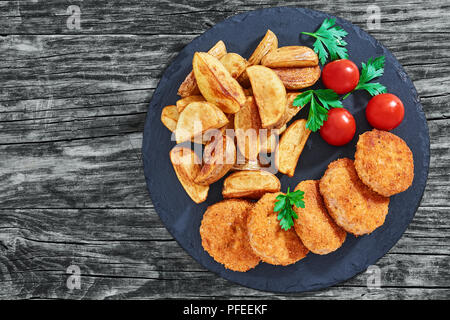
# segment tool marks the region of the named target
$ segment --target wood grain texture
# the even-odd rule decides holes
[[[446,299],[450,298],[450,208],[449,204],[450,184],[450,124],[448,104],[450,81],[450,13],[448,1],[338,1],[232,1],[221,2],[206,0],[184,1],[61,1],[0,1],[0,299],[45,298],[146,299],[150,298],[287,299]],[[381,289],[367,288],[368,273],[363,273],[344,283],[324,290],[301,294],[281,295],[249,289],[229,282],[204,269],[180,248],[159,220],[146,190],[141,157],[142,132],[148,105],[163,71],[186,44],[215,24],[237,13],[279,5],[300,6],[333,13],[366,29],[367,7],[370,3],[381,7],[381,30],[367,30],[390,49],[402,64],[418,90],[429,124],[431,143],[431,168],[425,194],[415,218],[396,246],[377,263],[382,275]],[[68,5],[80,5],[82,30],[69,30],[66,25]],[[81,266],[81,290],[68,290],[66,268],[74,264]]]
[[[262,8],[281,6],[296,6],[309,8],[327,12],[332,12],[337,16],[347,19],[360,26],[365,26],[368,15],[366,9],[369,4],[377,4],[382,10],[383,30],[396,33],[405,32],[421,32],[425,30],[431,32],[437,32],[450,27],[449,15],[448,11],[449,5],[447,0],[403,1],[398,3],[386,0],[368,2],[364,1],[337,1],[329,2],[317,0],[305,1],[269,1],[253,0],[247,1],[241,0],[219,1],[210,0],[182,1],[172,1],[168,0],[150,1],[132,0],[124,1],[116,0],[107,2],[74,0],[69,3],[64,0],[53,1],[44,6],[38,1],[18,0],[20,1],[0,1],[0,28],[11,34],[70,34],[74,31],[66,29],[67,7],[71,4],[80,6],[82,19],[81,29],[75,32],[86,34],[94,33],[105,34],[201,34],[208,28],[234,14]]]

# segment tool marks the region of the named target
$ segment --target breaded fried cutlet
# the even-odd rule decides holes
[[[346,238],[346,231],[339,227],[329,215],[327,211],[322,197],[319,191],[319,180],[307,180],[299,183],[294,190],[300,190],[304,192],[304,198],[305,208],[300,208],[294,207],[298,217],[295,221],[294,227],[297,234],[300,238],[302,242],[311,252],[322,255],[327,254],[336,250],[342,245]]]
[[[355,170],[353,160],[347,158],[343,158],[332,162],[328,167],[324,175],[321,179],[319,185],[322,196],[328,212],[337,224],[345,230],[357,236],[370,233],[382,225],[388,212],[389,198],[381,196],[373,191],[360,180]]]
[[[279,222],[277,218],[277,213],[273,211],[277,196],[282,193],[266,193],[254,206],[249,214],[248,225],[248,229],[250,244],[256,254],[259,255],[264,262],[275,265],[287,265],[292,264],[304,258],[307,254],[308,250],[303,244],[293,228],[286,230],[281,229]]]
[[[413,181],[414,175],[414,165],[412,152],[403,139],[389,132],[374,129],[374,130],[366,132],[360,135],[356,148],[355,159],[355,167],[359,177],[362,181],[374,191],[383,196],[388,197],[404,191],[410,187]]]
[[[238,199],[230,199],[219,202],[208,207],[203,217],[200,228],[200,233],[202,240],[202,246],[216,261],[222,264],[228,269],[235,271],[245,272],[253,268],[260,262],[260,258],[253,252],[249,242],[247,228],[247,222],[249,211],[253,207],[253,203],[249,201]]]

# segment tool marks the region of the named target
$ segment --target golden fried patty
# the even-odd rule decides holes
[[[405,142],[399,137],[391,133],[374,129],[359,136],[355,156],[355,167],[359,177],[363,182],[373,190],[381,195],[388,197],[406,190],[411,186],[414,176],[414,165],[412,152]]]
[[[215,260],[231,270],[244,272],[254,267],[259,263],[260,259],[253,251],[249,243],[247,228],[247,220],[249,212],[253,205],[251,202],[239,199],[231,199],[219,202],[208,207],[203,217],[200,229],[200,233],[202,240],[202,246]]]
[[[324,175],[321,179],[319,185],[325,204],[330,215],[338,225],[347,231],[357,236],[370,233],[383,224],[386,216],[388,212],[389,198],[381,196],[373,191],[360,180],[355,170],[353,161],[347,158],[343,158],[330,163]]]
[[[254,206],[249,214],[248,229],[250,244],[256,254],[260,256],[263,261],[275,265],[288,265],[297,262],[306,256],[308,250],[303,244],[293,228],[286,231],[281,228],[277,218],[277,214],[273,211],[276,200],[276,196],[282,193],[266,193]]]
[[[319,191],[319,180],[307,180],[299,183],[295,189],[305,192],[304,197],[305,208],[301,208],[293,207],[299,217],[295,221],[295,230],[303,243],[311,252],[322,255],[327,254],[336,250],[342,245],[346,238],[346,232],[334,222],[327,212],[323,199]]]

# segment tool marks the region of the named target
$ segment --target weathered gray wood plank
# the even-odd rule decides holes
[[[187,37],[176,35],[154,36],[83,36],[77,35],[45,36],[7,36],[0,39],[0,48],[3,58],[0,67],[0,80],[4,82],[0,102],[46,98],[71,98],[77,96],[124,90],[149,89],[155,88],[164,69],[183,46],[192,40],[192,36]],[[415,83],[421,95],[425,97],[448,95],[448,71],[450,63],[449,45],[450,33],[444,36],[433,33],[409,34],[393,38],[392,35],[377,37],[395,54]]]
[[[107,36],[103,37],[91,36],[9,36],[0,40],[0,48],[5,58],[0,64],[0,80],[3,84],[0,90],[0,143],[16,143],[84,138],[141,131],[147,108],[162,71],[183,45],[192,38],[182,40],[177,36]],[[397,39],[392,48],[413,80],[421,97],[428,119],[442,119],[448,117],[447,99],[449,95],[450,79],[448,67],[450,63],[450,42],[441,43],[438,35],[426,34]],[[419,60],[425,62],[415,63]],[[426,50],[431,47],[432,51]]]
[[[186,254],[167,233],[153,210],[149,209],[95,209],[73,210],[58,209],[36,210],[1,210],[0,237],[0,297],[76,297],[102,298],[111,297],[151,297],[155,298],[174,297],[238,297],[245,296],[274,298],[279,296],[248,289],[228,282],[207,271]],[[368,273],[363,273],[340,285],[325,291],[308,294],[309,298],[323,297],[346,298],[353,292],[363,297],[389,298],[393,293],[390,288],[399,288],[403,296],[413,298],[417,288],[436,288],[436,296],[442,297],[450,293],[450,274],[447,267],[450,260],[448,247],[439,253],[431,253],[432,247],[427,247],[422,239],[445,245],[449,235],[448,219],[444,217],[449,208],[427,208],[419,210],[416,218],[401,241],[384,257],[377,264],[381,269],[382,289],[373,291],[367,288]],[[82,288],[73,292],[64,285],[67,278],[66,269],[70,265],[78,265],[82,272]],[[304,297],[307,295],[287,295],[283,297]],[[205,289],[204,282],[215,284]],[[356,289],[347,292],[347,286]],[[416,236],[422,237],[419,242]]]
[[[3,248],[13,248],[16,238],[25,238],[43,242],[68,243],[105,246],[110,242],[137,242],[137,245],[145,245],[145,242],[156,241],[173,241],[172,237],[161,222],[153,207],[147,208],[99,209],[1,209],[0,240]],[[450,223],[448,217],[450,211],[449,207],[420,207],[401,241],[389,252],[399,254],[429,254],[450,255],[450,248],[446,245],[450,235]]]
[[[137,0],[129,1],[80,1],[74,0],[69,3],[63,0],[53,1],[44,5],[38,1],[0,1],[0,33],[17,34],[50,34],[93,33],[104,34],[108,33],[123,34],[165,34],[169,33],[184,34],[202,33],[206,29],[234,14],[267,7],[282,6],[300,6],[328,12],[349,20],[358,25],[366,26],[368,2],[354,1],[340,1],[326,2],[318,0],[300,2],[296,1],[264,1],[254,0],[248,1],[236,0],[220,2],[210,0],[194,1],[148,1],[143,5],[142,1]],[[381,8],[382,28],[383,32],[439,32],[443,29],[450,29],[448,2],[444,0],[434,1],[410,1],[395,2],[387,0],[379,0],[368,3],[377,5]],[[66,21],[69,16],[67,9],[69,5],[78,5],[81,10],[81,30],[71,30],[66,27]]]

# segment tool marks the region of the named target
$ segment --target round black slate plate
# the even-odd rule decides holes
[[[237,52],[247,59],[269,28],[278,36],[279,46],[294,45],[306,45],[312,47],[313,38],[299,35],[301,31],[314,32],[325,18],[334,17],[327,14],[302,8],[280,7],[250,12],[234,16],[218,24],[188,44],[166,70],[154,94],[149,108],[145,126],[142,149],[145,175],[149,192],[155,208],[165,226],[182,247],[203,266],[224,278],[251,288],[277,292],[300,292],[324,288],[348,279],[365,270],[388,252],[403,234],[417,210],[425,188],[429,165],[429,137],[427,123],[414,86],[395,57],[376,40],[358,27],[345,20],[337,18],[337,23],[350,33],[346,38],[350,58],[359,66],[369,58],[386,55],[385,73],[378,81],[387,86],[388,91],[398,96],[405,104],[405,117],[401,125],[392,131],[406,141],[414,154],[415,174],[413,184],[408,190],[391,198],[388,215],[384,225],[371,234],[357,238],[349,234],[342,248],[333,253],[323,256],[310,253],[306,258],[292,265],[284,267],[261,263],[254,269],[244,273],[230,271],[214,261],[202,248],[199,228],[203,214],[208,206],[222,199],[221,192],[223,179],[211,186],[207,201],[196,205],[187,195],[177,179],[169,159],[169,152],[176,143],[171,141],[171,134],[160,121],[161,109],[167,105],[174,104],[178,98],[177,89],[190,69],[194,51],[206,51],[219,40],[223,40],[229,52]],[[294,178],[279,174],[283,192],[290,186],[292,190],[302,179],[320,179],[330,161],[343,157],[353,158],[358,135],[371,129],[364,116],[365,106],[371,97],[365,92],[358,91],[345,100],[344,105],[355,117],[357,124],[357,132],[352,142],[343,147],[333,147],[324,142],[317,132],[311,135],[299,161]],[[305,117],[305,112],[300,112],[297,118]]]

